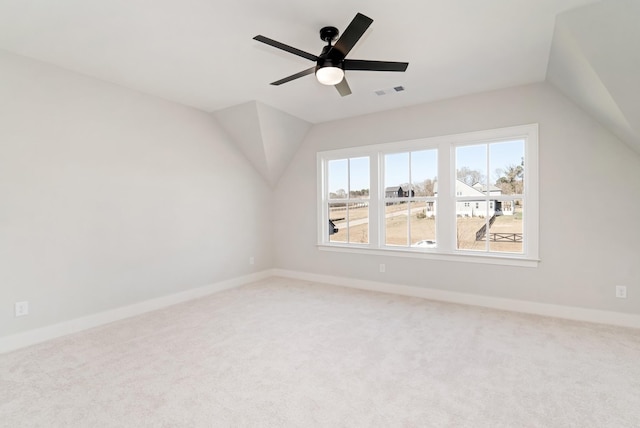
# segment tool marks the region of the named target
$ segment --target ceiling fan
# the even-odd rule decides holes
[[[349,59],[345,58],[374,20],[358,12],[340,38],[338,39],[339,32],[337,28],[329,26],[320,29],[320,38],[327,43],[318,56],[309,53],[260,35],[256,35],[253,39],[285,51],[316,62],[315,66],[300,72],[271,83],[271,85],[280,85],[310,74],[315,73],[317,80],[322,84],[335,86],[342,97],[352,93],[345,76],[345,70],[386,71],[404,72],[408,66],[407,62],[374,61],[368,60]],[[336,44],[331,43],[337,39]]]

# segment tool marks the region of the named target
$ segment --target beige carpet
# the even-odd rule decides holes
[[[640,427],[640,330],[580,323],[348,289],[279,278],[270,279],[0,356],[0,427],[442,427]]]

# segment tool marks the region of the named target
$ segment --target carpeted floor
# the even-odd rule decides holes
[[[640,427],[640,330],[628,329],[553,319],[343,288],[280,278],[270,279],[10,353],[0,356],[0,427],[451,427]]]

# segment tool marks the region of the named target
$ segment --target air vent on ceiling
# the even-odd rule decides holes
[[[397,86],[389,89],[377,90],[374,93],[379,96],[401,92],[405,90],[404,86]]]

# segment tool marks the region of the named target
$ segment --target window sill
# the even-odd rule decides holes
[[[320,251],[386,256],[412,258],[445,261],[475,263],[522,267],[537,268],[540,261],[539,259],[526,258],[520,255],[500,255],[465,252],[447,253],[424,250],[416,250],[405,248],[394,249],[388,248],[383,249],[364,246],[358,247],[353,245],[327,244],[318,244],[317,246]]]

